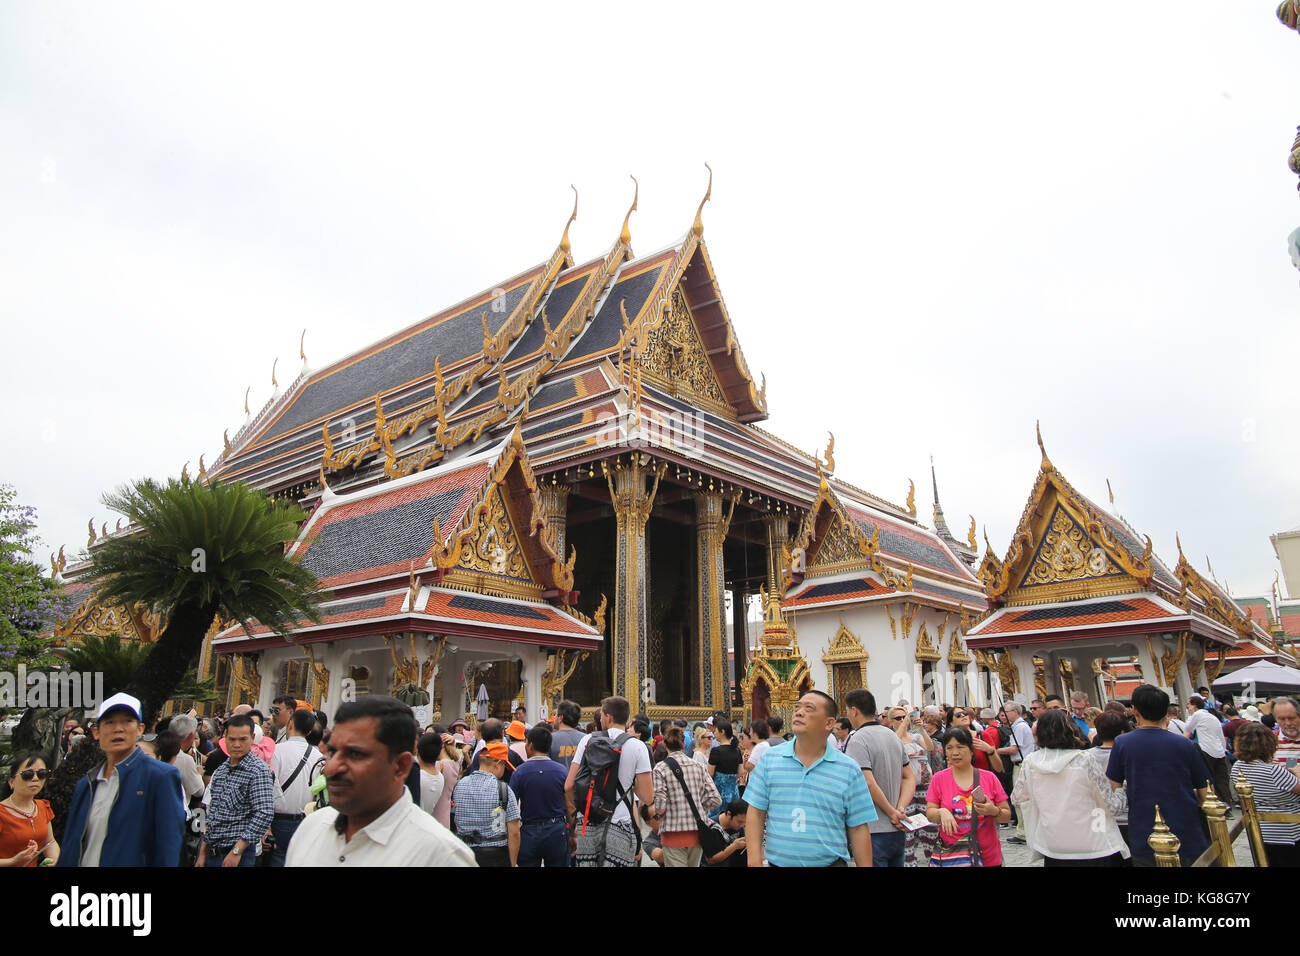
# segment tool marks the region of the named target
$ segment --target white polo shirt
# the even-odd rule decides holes
[[[397,801],[379,817],[353,835],[350,841],[335,827],[340,815],[333,807],[322,808],[308,815],[299,827],[290,843],[285,863],[286,867],[404,867],[477,867],[472,850],[445,827],[411,800],[408,791],[404,786]]]
[[[1226,744],[1221,725],[1217,719],[1205,709],[1195,710],[1186,723],[1186,730],[1196,733],[1196,742],[1204,753],[1211,758],[1220,758],[1226,755]]]
[[[105,765],[100,767],[93,800],[88,813],[83,834],[83,848],[79,860],[80,865],[84,867],[97,867],[107,833],[109,815],[115,802],[119,787],[120,769],[115,768],[110,778],[104,776]]]

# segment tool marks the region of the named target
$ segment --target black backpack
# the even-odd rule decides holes
[[[601,825],[609,822],[617,805],[622,800],[632,815],[631,797],[621,787],[618,773],[622,750],[626,741],[637,738],[626,731],[613,740],[604,731],[588,736],[574,786],[574,799],[583,817],[583,832],[589,825]]]

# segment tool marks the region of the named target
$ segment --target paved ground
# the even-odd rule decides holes
[[[1027,846],[1006,843],[1007,838],[1014,835],[1014,829],[1001,830],[1003,858],[1004,866],[1015,867],[1042,866],[1042,863],[1034,864],[1029,863],[1031,852]],[[1248,839],[1244,830],[1234,841],[1233,848],[1237,867],[1254,867],[1254,862],[1250,851]],[[1235,814],[1229,821],[1230,827],[1236,824],[1239,817]]]

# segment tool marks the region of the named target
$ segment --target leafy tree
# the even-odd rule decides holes
[[[21,663],[33,668],[55,664],[57,659],[40,635],[73,610],[63,595],[61,585],[42,574],[42,568],[30,558],[41,541],[36,534],[36,509],[16,503],[16,491],[11,485],[0,485],[0,669],[13,670]]]
[[[132,642],[123,642],[119,635],[115,634],[101,638],[86,635],[79,644],[71,646],[65,653],[65,662],[73,672],[103,673],[105,697],[127,690],[131,682],[150,654],[151,646]]]
[[[167,623],[127,690],[141,699],[146,719],[151,719],[174,693],[199,653],[205,636],[218,614],[248,626],[260,622],[287,639],[286,629],[304,620],[320,622],[318,580],[310,571],[285,555],[286,545],[293,541],[306,514],[296,505],[276,501],[243,483],[201,482],[173,479],[164,484],[145,479],[103,497],[105,506],[127,517],[139,529],[133,535],[114,537],[92,551],[92,577],[99,581],[99,600],[129,606],[137,602],[157,613]]]

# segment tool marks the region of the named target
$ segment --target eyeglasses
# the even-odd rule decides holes
[[[271,715],[277,715],[281,712],[281,708],[277,707],[272,707],[270,710]]]
[[[954,719],[963,717],[970,716],[967,712],[962,711],[958,711],[953,714]]]
[[[46,769],[35,770],[29,769],[20,771],[19,774],[22,780],[31,782],[34,779],[44,780],[48,778],[50,771]]]

